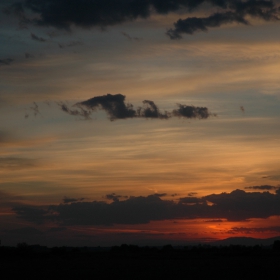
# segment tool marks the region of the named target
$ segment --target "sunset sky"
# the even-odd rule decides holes
[[[144,245],[181,244],[244,236],[266,238],[280,235],[280,7],[280,1],[264,0],[0,0],[0,238],[3,245],[15,245],[20,242],[53,246],[110,246],[124,243]]]

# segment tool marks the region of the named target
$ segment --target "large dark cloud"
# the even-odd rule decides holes
[[[280,215],[280,192],[274,194],[267,192],[247,192],[240,190],[236,190],[229,193],[213,194],[199,198],[197,197],[187,197],[181,198],[178,202],[171,200],[166,200],[162,199],[163,195],[156,194],[145,197],[141,196],[137,197],[130,197],[125,200],[123,195],[119,201],[120,197],[114,194],[106,198],[113,200],[110,204],[103,201],[83,202],[64,203],[59,205],[52,205],[45,208],[39,207],[20,206],[13,209],[20,218],[36,223],[53,220],[63,225],[102,225],[125,224],[143,224],[151,221],[155,221],[177,219],[194,219],[198,218],[211,219],[226,219],[229,221],[237,221],[248,220],[252,218],[267,218],[271,216]]]
[[[75,25],[84,28],[88,28],[96,26],[103,27],[119,24],[139,18],[147,18],[153,13],[165,14],[183,9],[190,13],[198,7],[205,3],[215,7],[219,7],[223,12],[216,13],[203,18],[192,17],[178,20],[175,24],[175,29],[170,29],[167,33],[171,39],[181,38],[182,33],[192,34],[197,31],[205,31],[210,27],[217,27],[223,24],[234,22],[244,23],[248,23],[246,16],[257,17],[266,20],[273,20],[278,18],[278,9],[276,8],[273,0],[21,0],[6,9],[6,12],[12,13],[18,16],[22,22],[32,22],[38,25],[51,26],[70,30],[72,25]],[[26,16],[26,10],[31,11],[36,15],[30,18]]]
[[[178,108],[179,109],[175,109],[171,112],[166,111],[162,112],[154,102],[150,100],[143,100],[143,106],[136,109],[135,110],[133,105],[129,103],[125,103],[125,96],[121,94],[109,94],[101,96],[97,96],[85,101],[80,102],[74,105],[75,109],[71,109],[64,103],[58,103],[58,104],[62,111],[74,116],[80,116],[86,119],[90,119],[90,114],[97,109],[100,109],[105,111],[111,121],[119,119],[136,118],[168,119],[172,117],[180,117],[189,118],[206,119],[210,117],[216,115],[209,112],[208,108],[204,107],[199,107],[177,104]]]

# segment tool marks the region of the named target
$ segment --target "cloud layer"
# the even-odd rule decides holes
[[[180,198],[178,202],[171,200],[162,199],[166,194],[132,197],[121,196],[114,194],[107,195],[107,199],[112,200],[111,204],[101,201],[85,202],[73,199],[58,205],[52,205],[45,207],[20,206],[12,208],[18,217],[38,224],[51,220],[63,225],[103,225],[126,224],[144,224],[152,221],[156,221],[178,219],[195,219],[199,218],[212,219],[226,219],[229,221],[241,221],[248,220],[252,218],[266,218],[276,215],[280,215],[280,192],[277,188],[276,193],[262,192],[247,192],[240,190],[236,190],[229,193],[213,194],[199,198],[200,197],[188,197]]]

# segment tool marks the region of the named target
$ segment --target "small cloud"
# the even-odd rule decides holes
[[[84,44],[80,41],[72,41],[72,42],[65,44],[58,43],[59,48],[64,49],[62,48],[71,47],[82,45]]]
[[[204,107],[198,107],[186,105],[178,104],[176,105],[180,108],[176,109],[174,109],[172,113],[173,113],[174,116],[179,117],[192,118],[205,119],[209,118],[212,114],[209,112],[208,108]]]
[[[36,41],[42,42],[46,42],[46,40],[44,38],[40,37],[39,37],[33,33],[30,34],[32,39]]]
[[[171,197],[174,197],[180,195],[176,193],[173,194],[171,194]]]
[[[91,112],[87,110],[86,110],[81,106],[77,106],[77,105],[75,106],[79,108],[77,109],[70,109],[65,103],[61,102],[57,103],[57,104],[61,109],[61,110],[70,115],[75,116],[80,116],[87,120],[90,119]]]
[[[195,192],[192,192],[188,193],[188,196],[192,197],[193,196],[197,195],[199,193]]]
[[[32,58],[35,57],[31,54],[26,52],[25,54],[25,58],[28,59],[28,58]]]
[[[10,65],[14,60],[15,59],[7,58],[5,59],[0,59],[0,66],[1,64],[4,65]]]
[[[121,32],[121,34],[129,40],[132,41],[141,41],[142,39],[143,38],[133,37],[129,35],[129,34],[125,32]]]
[[[120,197],[121,198],[127,199],[129,197],[127,196],[117,195],[114,193],[110,194],[107,194],[105,197],[107,198],[105,199],[112,200],[115,202],[119,201]]]
[[[41,113],[40,113],[38,104],[35,102],[33,102],[33,107],[32,105],[29,109],[33,112],[34,117],[35,117],[40,114],[41,116]]]

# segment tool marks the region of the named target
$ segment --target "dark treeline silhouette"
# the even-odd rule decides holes
[[[169,244],[164,246],[158,247],[130,245],[126,244],[109,248],[101,247],[56,247],[50,248],[38,245],[29,245],[25,243],[20,243],[15,247],[0,246],[1,273],[10,277],[3,279],[17,279],[27,274],[29,279],[110,279],[114,278],[129,279],[157,279],[169,277],[173,279],[198,279],[213,277],[220,279],[252,279],[256,277],[260,279],[270,279],[277,273],[280,257],[280,240],[276,240],[271,246],[262,246],[258,245],[252,246],[235,245],[223,246],[200,245],[192,246],[173,246]]]
[[[268,246],[258,245],[251,246],[241,245],[229,245],[225,246],[221,245],[217,246],[207,244],[203,244],[184,246],[173,246],[169,244],[162,246],[141,246],[130,244],[122,244],[121,246],[103,247],[70,247],[66,246],[58,247],[52,247],[42,246],[38,244],[30,245],[24,242],[18,243],[16,247],[8,246],[0,246],[0,256],[1,258],[9,256],[10,257],[22,256],[26,257],[39,256],[49,257],[60,256],[91,256],[104,255],[112,257],[127,257],[136,256],[140,257],[143,256],[145,257],[149,255],[156,257],[188,257],[192,255],[197,255],[201,254],[206,255],[226,255],[230,256],[263,254],[266,255],[280,255],[280,240],[275,240],[273,244]]]

